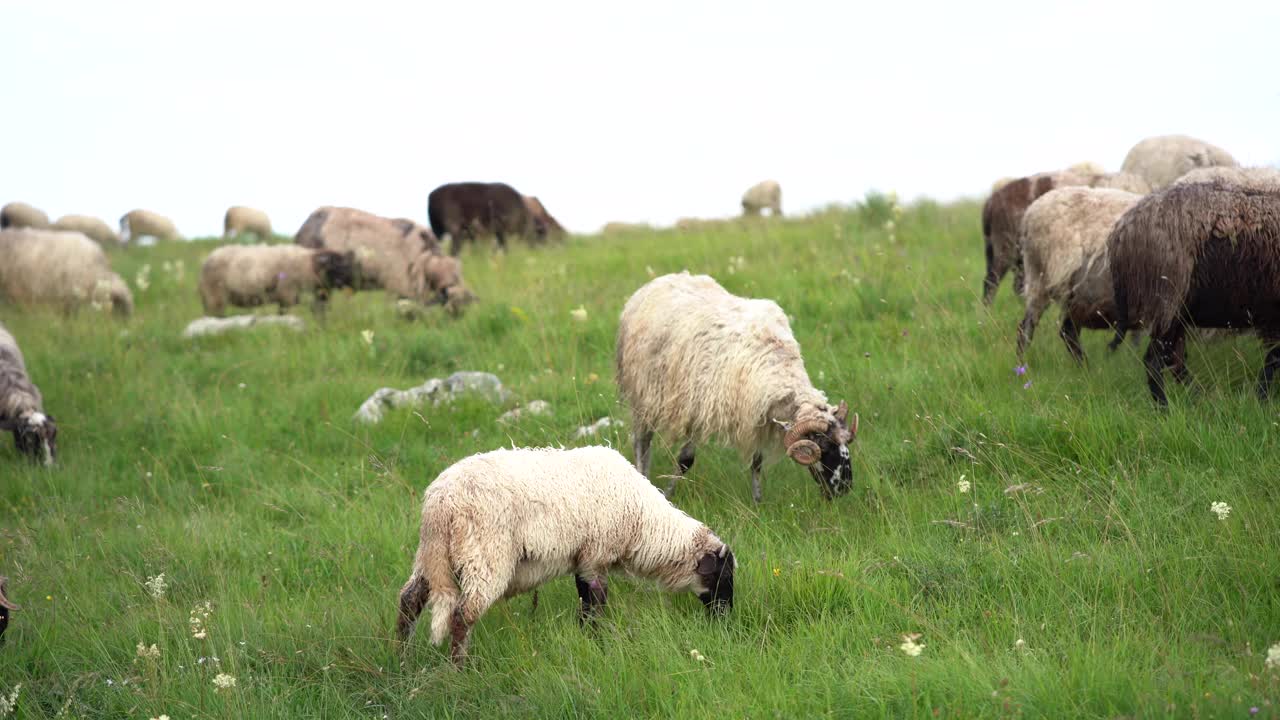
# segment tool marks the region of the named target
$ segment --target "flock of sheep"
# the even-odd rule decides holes
[[[682,273],[657,277],[635,291],[621,312],[616,345],[616,378],[620,397],[633,411],[634,464],[610,448],[498,450],[465,458],[442,472],[424,493],[419,546],[399,600],[397,636],[406,641],[422,611],[430,606],[432,642],[450,641],[453,660],[464,662],[471,628],[494,602],[567,574],[574,575],[585,623],[605,604],[610,570],[651,578],[670,591],[692,591],[715,614],[732,608],[735,555],[715,533],[671,504],[675,480],[661,493],[648,478],[653,435],[681,444],[675,478],[692,468],[697,445],[715,440],[736,447],[749,462],[753,500],[761,502],[764,461],[783,454],[809,471],[826,499],[841,496],[852,486],[851,446],[859,417],[812,385],[785,312],[773,301],[732,296],[711,277]],[[1227,152],[1192,138],[1171,136],[1144,140],[1132,149],[1115,175],[1087,165],[999,182],[981,211],[987,264],[983,296],[988,305],[1010,269],[1027,306],[1017,339],[1022,355],[1041,315],[1052,301],[1064,307],[1061,333],[1072,355],[1081,360],[1080,328],[1114,330],[1113,349],[1129,331],[1152,335],[1145,362],[1154,399],[1164,403],[1163,368],[1186,382],[1185,335],[1188,326],[1252,330],[1272,344],[1257,390],[1264,398],[1280,358],[1280,172],[1239,167]],[[439,187],[428,197],[430,230],[409,219],[387,219],[349,208],[322,207],[310,215],[290,245],[227,245],[212,252],[202,267],[199,289],[207,313],[219,315],[229,306],[295,305],[304,291],[318,298],[336,287],[371,288],[457,310],[474,298],[463,283],[457,248],[482,236],[523,237],[535,243],[564,233],[540,202],[500,183],[458,183]],[[12,302],[98,303],[129,313],[133,299],[86,230],[10,229],[0,230],[0,299]],[[20,451],[48,465],[56,459],[56,430],[13,337],[0,327],[0,426],[13,432]],[[121,219],[121,238],[176,235],[171,222],[137,211]],[[743,214],[781,213],[781,187],[770,180],[746,191]],[[234,207],[226,215],[226,233],[272,236],[265,213]],[[48,221],[25,206],[9,205],[2,214],[5,227]]]

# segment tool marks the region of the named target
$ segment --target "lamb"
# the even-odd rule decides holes
[[[112,269],[102,248],[84,235],[74,232],[26,229],[0,230],[0,298],[15,304],[57,304],[70,311],[88,302],[95,307],[112,309],[117,315],[129,316],[133,309],[133,297],[127,285]]]
[[[684,273],[660,276],[640,288],[623,306],[618,334],[616,364],[620,396],[631,405],[634,417],[633,435],[637,469],[647,476],[650,462],[650,445],[655,431],[670,440],[685,440],[678,458],[677,473],[666,490],[673,494],[677,480],[693,466],[695,445],[715,437],[733,446],[751,460],[752,497],[761,502],[761,469],[765,454],[783,450],[792,460],[807,468],[827,499],[846,493],[853,481],[849,445],[857,433],[858,416],[849,425],[847,403],[831,406],[823,393],[812,386],[785,313],[771,300],[740,298],[729,293],[709,276]]]
[[[1056,187],[1077,186],[1111,188],[1143,193],[1149,190],[1144,180],[1127,173],[1116,174],[1085,172],[1092,165],[1080,164],[1075,169],[1039,174],[1013,180],[996,189],[986,201],[982,209],[982,221],[987,269],[983,284],[983,303],[991,306],[998,288],[1008,271],[1013,269],[1015,293],[1022,294],[1024,281],[1018,240],[1023,212],[1038,198]]]
[[[1263,190],[1273,190],[1280,191],[1280,170],[1268,167],[1223,167],[1196,168],[1179,177],[1173,184],[1180,185],[1219,181],[1234,185],[1257,188]]]
[[[273,237],[272,225],[265,211],[243,206],[231,206],[224,215],[224,238],[230,238],[241,234],[248,233],[255,235],[260,242],[269,242]]]
[[[271,302],[278,303],[282,315],[288,307],[296,305],[302,292],[306,291],[314,293],[316,312],[323,311],[328,290],[351,286],[354,281],[354,252],[341,253],[329,250],[319,250],[287,245],[231,245],[220,247],[208,256],[202,265],[199,289],[205,314],[221,318],[227,305],[239,307],[253,307]]]
[[[1147,138],[1140,141],[1127,153],[1122,165],[1122,171],[1139,175],[1146,179],[1154,190],[1163,189],[1188,172],[1196,168],[1221,166],[1235,167],[1239,164],[1227,151],[1201,140],[1183,135],[1167,135]]]
[[[420,295],[421,283],[412,276],[411,267],[424,253],[439,254],[439,243],[430,230],[410,220],[386,218],[352,208],[325,206],[313,212],[295,235],[295,244],[305,247],[355,253],[357,264],[356,290],[381,288],[401,298],[412,298],[425,302],[431,299]]]
[[[596,616],[607,601],[607,572],[617,569],[640,578],[652,579],[669,592],[693,591],[712,614],[722,614],[732,609],[735,559],[729,547],[702,523],[676,508],[612,448],[595,446],[572,449],[502,449],[465,458],[443,471],[424,493],[419,544],[409,578],[400,593],[396,637],[406,642],[425,605],[431,605],[431,643],[438,644],[451,634],[451,657],[458,666],[464,663],[471,629],[495,601],[532,590],[556,577],[573,573],[580,598],[580,620],[584,623]]]
[[[461,275],[461,261],[454,257],[428,252],[424,252],[410,264],[410,274],[415,283],[415,295],[428,304],[442,303],[451,315],[459,315],[463,308],[475,300],[474,295],[466,288]]]
[[[119,235],[104,221],[93,216],[71,214],[62,216],[51,225],[52,229],[81,233],[103,246],[116,246],[120,244]]]
[[[22,228],[27,227],[37,229],[47,229],[50,224],[46,213],[28,204],[14,201],[7,204],[0,208],[0,229],[11,228]]]
[[[140,209],[134,209],[122,216],[119,222],[121,243],[128,244],[145,237],[151,237],[158,241],[172,241],[181,239],[175,225],[170,219],[152,211]]]
[[[743,195],[741,201],[744,216],[752,216],[759,215],[763,209],[769,209],[774,216],[782,215],[781,202],[781,191],[780,184],[774,180],[765,180],[749,188]]]
[[[1063,306],[1063,319],[1060,333],[1071,355],[1080,363],[1085,359],[1078,336],[1081,328],[1105,329],[1115,326],[1114,296],[1106,250],[1107,237],[1116,220],[1140,199],[1140,195],[1121,190],[1080,187],[1067,187],[1050,191],[1032,203],[1023,216],[1021,242],[1025,270],[1026,312],[1019,328],[1017,352],[1020,359],[1031,341],[1037,322],[1050,303],[1056,301]],[[1113,351],[1124,338],[1119,332],[1110,347]]]
[[[1159,406],[1167,406],[1163,370],[1171,366],[1178,381],[1191,380],[1184,364],[1186,327],[1254,330],[1270,348],[1258,379],[1257,394],[1262,399],[1269,397],[1271,378],[1280,364],[1280,191],[1215,182],[1171,186],[1143,199],[1118,219],[1107,240],[1118,322],[1121,329],[1143,328],[1152,336],[1144,357],[1150,394]]]
[[[57,448],[56,443],[57,429],[54,418],[44,413],[42,395],[30,379],[22,353],[15,339],[4,326],[0,324],[0,429],[12,432],[18,451],[35,461],[51,467],[56,460]],[[3,587],[0,585],[0,601],[3,601]]]

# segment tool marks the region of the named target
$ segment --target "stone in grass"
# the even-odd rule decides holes
[[[579,427],[575,432],[574,439],[582,439],[597,436],[610,427],[619,428],[623,427],[623,421],[606,416],[589,425]]]
[[[189,323],[182,333],[183,338],[191,338],[209,335],[217,335],[233,330],[239,330],[252,327],[273,325],[287,327],[299,332],[305,328],[305,324],[301,317],[289,315],[238,315],[224,318],[212,317],[201,317]]]
[[[522,407],[513,409],[504,413],[498,418],[498,422],[504,424],[516,421],[523,417],[530,416],[540,416],[548,414],[551,409],[550,403],[544,400],[535,400]]]
[[[444,379],[434,378],[417,387],[401,390],[390,388],[379,388],[359,407],[353,419],[366,423],[378,423],[383,419],[387,409],[403,407],[419,407],[429,402],[434,406],[451,402],[463,394],[477,394],[495,403],[505,403],[510,395],[496,376],[490,373],[469,371],[459,371]]]

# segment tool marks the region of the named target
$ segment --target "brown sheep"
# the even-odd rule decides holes
[[[534,196],[522,196],[527,209],[541,229],[541,233],[548,239],[554,241],[562,241],[567,234],[567,232],[554,217],[550,215],[538,198]]]
[[[1184,364],[1187,327],[1214,328],[1257,332],[1269,349],[1256,386],[1259,398],[1267,399],[1273,374],[1280,365],[1280,192],[1219,182],[1174,185],[1143,199],[1118,219],[1107,240],[1119,329],[1144,329],[1152,335],[1144,359],[1150,393],[1159,406],[1168,405],[1162,370],[1171,366],[1178,381],[1190,381]]]
[[[411,274],[411,266],[423,253],[437,253],[440,245],[430,230],[408,219],[390,219],[352,208],[326,206],[318,209],[310,215],[295,235],[295,244],[305,247],[354,252],[357,263],[356,290],[381,288],[401,298],[411,298],[424,302],[430,299],[420,295],[418,286]]]
[[[27,227],[35,229],[44,229],[49,227],[50,223],[46,213],[28,204],[21,202],[11,202],[0,208],[0,229],[11,228],[22,228]]]
[[[463,182],[441,185],[431,192],[428,199],[428,211],[431,228],[442,241],[446,235],[451,239],[450,254],[457,255],[465,243],[490,234],[494,235],[499,249],[506,250],[506,236],[519,236],[530,242],[541,242],[552,229],[546,220],[535,215],[525,198],[509,185],[502,183]],[[542,208],[542,214],[554,223],[554,219]]]

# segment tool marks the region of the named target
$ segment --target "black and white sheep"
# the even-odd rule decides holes
[[[199,290],[206,315],[221,317],[227,306],[253,307],[276,302],[282,314],[287,308],[298,304],[302,292],[314,293],[317,310],[322,310],[328,290],[351,286],[354,279],[354,253],[312,249],[293,245],[232,245],[220,247],[208,256],[202,265]]]
[[[54,304],[70,311],[86,304],[113,310],[118,315],[127,316],[134,310],[132,293],[121,277],[113,271],[104,250],[92,240],[78,232],[26,229],[0,230],[0,300],[18,304]]]
[[[735,559],[728,546],[705,525],[676,508],[617,452],[604,446],[573,449],[506,449],[471,456],[447,468],[425,489],[419,541],[410,577],[399,595],[397,638],[406,641],[425,606],[431,605],[431,643],[438,644],[451,635],[451,656],[458,665],[464,661],[471,629],[494,602],[534,589],[554,578],[573,573],[581,601],[580,618],[587,621],[607,602],[607,575],[612,569],[655,581],[669,592],[692,591],[714,613],[732,608]]]
[[[858,416],[849,423],[847,404],[832,405],[811,383],[784,311],[772,300],[739,298],[727,292],[712,277],[683,273],[658,277],[640,288],[624,305],[618,333],[616,363],[620,395],[633,409],[636,464],[642,474],[648,475],[651,440],[656,433],[685,443],[679,454],[676,479],[693,466],[695,445],[718,437],[751,459],[752,495],[757,503],[761,500],[761,477],[764,454],[782,450],[794,461],[807,468],[827,499],[846,493],[853,482],[849,445],[857,432]],[[673,493],[677,480],[673,479],[666,492]]]
[[[4,326],[0,324],[0,431],[10,431],[13,435],[17,449],[35,461],[50,467],[55,463],[57,451],[57,428],[54,419],[44,412],[42,395],[29,376],[22,353],[15,339]]]
[[[1151,396],[1161,406],[1168,404],[1162,370],[1171,366],[1177,379],[1185,382],[1190,379],[1185,367],[1185,338],[1188,327],[1213,328],[1256,332],[1270,348],[1256,386],[1260,399],[1268,397],[1273,374],[1280,365],[1280,192],[1219,182],[1175,185],[1143,199],[1118,219],[1107,241],[1119,328],[1146,330],[1152,335],[1144,359]]]

